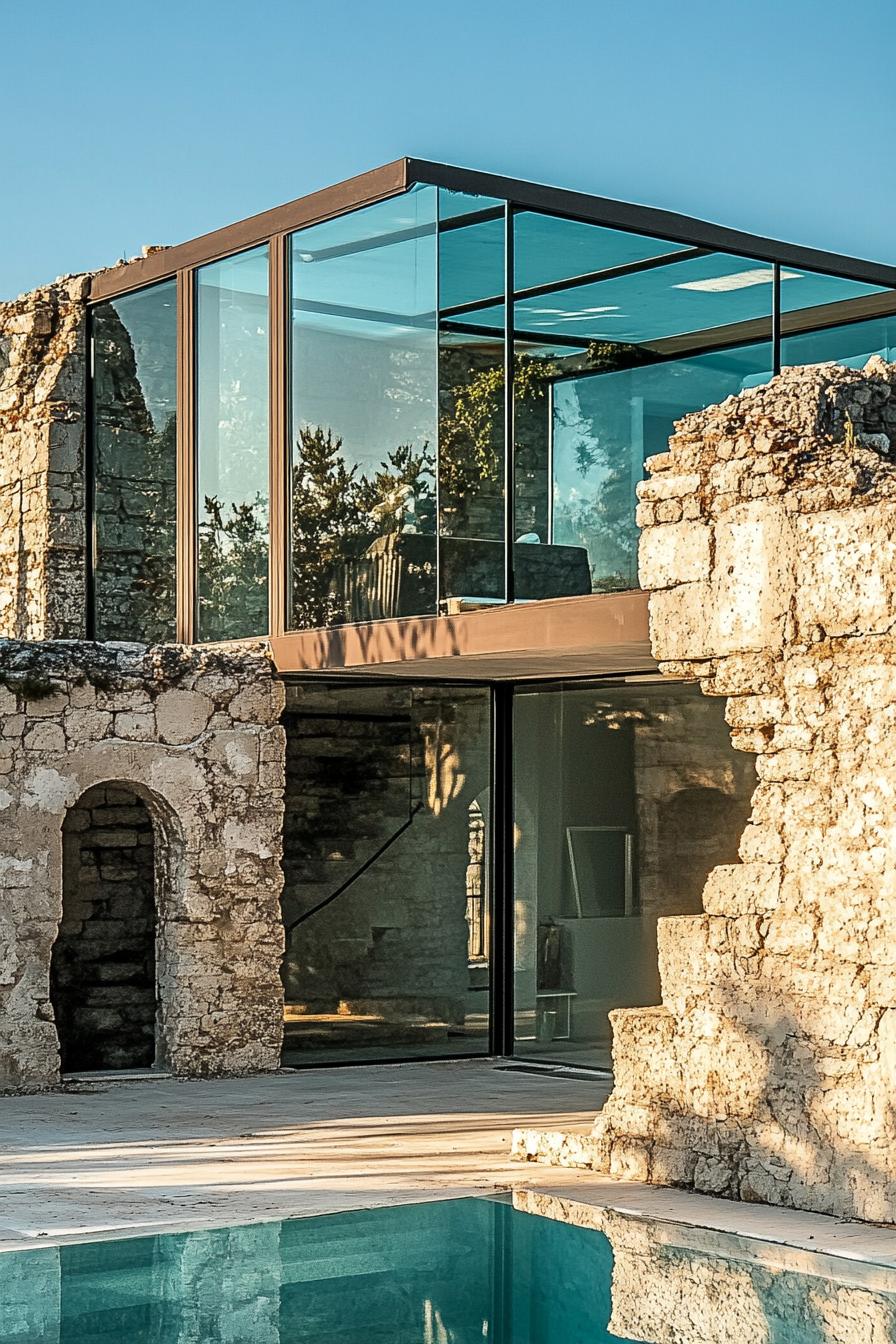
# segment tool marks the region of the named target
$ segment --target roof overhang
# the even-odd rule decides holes
[[[537,210],[710,249],[841,276],[861,282],[896,288],[896,267],[766,238],[664,210],[415,158],[400,158],[390,163],[194,239],[95,273],[91,280],[90,299],[94,301],[121,294],[261,243],[276,235],[285,234],[396,195],[419,183],[507,200],[520,209]]]

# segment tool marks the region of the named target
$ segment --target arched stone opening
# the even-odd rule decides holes
[[[117,782],[98,784],[88,789],[68,811],[62,826],[62,916],[51,959],[50,989],[59,1042],[62,1073],[84,1070],[148,1068],[158,1063],[157,944],[157,885],[167,865],[161,828],[156,828],[148,801],[132,786]]]
[[[702,894],[708,875],[715,867],[738,862],[738,846],[750,816],[751,799],[746,793],[730,794],[713,787],[690,787],[678,791],[662,804],[659,817],[659,846],[664,862],[663,873],[669,907],[680,913],[700,913],[702,909]]]

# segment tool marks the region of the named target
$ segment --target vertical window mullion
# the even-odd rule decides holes
[[[513,987],[514,977],[514,853],[512,743],[512,686],[507,683],[495,683],[492,688],[491,812],[489,825],[491,926],[490,945],[491,985],[490,1054],[509,1055],[513,1053],[514,1021]]]
[[[514,369],[514,223],[515,207],[511,201],[507,201],[505,207],[504,260],[504,295],[505,317],[504,348],[504,481],[505,601],[511,604],[515,599],[514,548],[515,528]]]
[[[177,642],[188,644],[195,642],[197,521],[196,481],[195,332],[195,274],[193,270],[184,270],[177,274],[177,337],[178,341],[177,438]]]
[[[774,262],[773,267],[772,320],[772,344],[773,372],[776,376],[781,371],[781,267],[779,262]]]
[[[289,289],[287,273],[287,239],[283,234],[271,239],[269,244],[270,402],[270,447],[269,470],[270,507],[269,524],[269,630],[271,635],[280,635],[287,627],[289,560],[288,472],[289,454],[288,352],[289,348]]]
[[[87,640],[96,639],[96,579],[97,557],[96,500],[96,473],[97,467],[95,437],[95,356],[94,311],[88,307],[85,317],[85,335],[87,355],[85,366],[85,416],[84,439],[85,489],[85,603],[84,632]]]

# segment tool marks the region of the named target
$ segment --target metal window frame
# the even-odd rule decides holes
[[[175,277],[177,290],[177,639],[192,644],[197,634],[197,478],[195,412],[195,278],[198,267],[265,244],[269,248],[270,464],[269,636],[283,636],[289,628],[289,471],[290,457],[289,390],[289,238],[296,231],[400,195],[414,187],[425,185],[496,200],[465,224],[500,218],[504,220],[505,325],[488,333],[504,343],[505,597],[514,602],[515,473],[514,464],[513,342],[539,336],[513,330],[514,286],[513,220],[528,211],[681,244],[695,252],[723,252],[769,263],[773,270],[771,316],[703,334],[663,339],[651,347],[658,356],[668,358],[766,340],[771,342],[774,372],[780,371],[783,336],[858,321],[896,309],[896,295],[873,295],[817,307],[810,318],[781,310],[781,267],[795,267],[896,291],[896,268],[823,250],[781,242],[667,211],[416,158],[401,159],[191,240],[93,274],[87,300],[91,306]],[[95,524],[92,483],[87,485],[87,634],[95,633],[95,560],[90,542]],[[671,253],[622,270],[672,263],[687,254]],[[437,223],[439,230],[462,227],[459,218]],[[94,456],[89,446],[84,459],[93,475]]]
[[[517,694],[556,694],[606,685],[623,685],[654,682],[696,684],[692,678],[658,678],[656,672],[634,668],[628,673],[615,672],[599,676],[552,677],[522,681],[494,681],[484,678],[439,683],[448,691],[457,686],[487,690],[490,696],[489,806],[487,825],[488,851],[486,897],[490,920],[489,943],[489,1026],[487,1051],[460,1051],[450,1055],[402,1054],[400,1050],[377,1063],[420,1062],[468,1058],[522,1059],[527,1063],[558,1063],[518,1054],[515,1047],[515,945],[514,730],[514,710]],[[419,684],[412,675],[399,678],[315,674],[287,676],[289,683],[349,687],[353,689],[411,687]],[[358,1066],[366,1061],[362,1057],[333,1061],[304,1061],[300,1067],[326,1069]]]

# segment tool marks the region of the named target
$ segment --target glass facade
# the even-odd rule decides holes
[[[436,188],[426,187],[295,233],[290,248],[291,290],[291,627],[308,628],[388,617],[420,615],[434,610],[436,587],[436,485],[438,345],[435,305],[437,254]]]
[[[632,209],[644,232],[552,211],[550,191],[507,183],[529,203],[444,185],[465,175],[446,169],[433,180],[351,209],[342,204],[320,221],[272,235],[270,242],[197,267],[191,260],[174,280],[94,305],[94,588],[97,634],[149,638],[224,639],[267,635],[270,610],[278,633],[473,611],[507,603],[620,591],[637,587],[635,493],[647,456],[663,449],[677,418],[767,380],[781,364],[836,360],[856,366],[894,349],[895,290],[872,281],[878,269],[854,263],[863,280],[777,261],[754,239],[764,258],[714,247],[707,234],[732,242],[732,233],[693,223],[693,242],[650,232],[659,217]],[[177,425],[178,321],[184,370],[192,364]]]
[[[90,321],[93,356],[92,408],[94,474],[93,497],[95,548],[93,571],[97,639],[170,642],[176,635],[176,435],[177,305],[174,279],[92,307]]]
[[[660,1003],[656,942],[657,921],[660,916],[700,913],[703,884],[711,867],[737,861],[738,843],[749,815],[755,772],[752,757],[731,748],[722,702],[704,697],[694,684],[632,679],[626,683],[594,683],[514,692],[513,869],[515,1055],[610,1069],[612,1008]]]
[[[818,363],[833,362],[857,369],[861,369],[874,354],[889,362],[896,360],[896,316],[890,315],[870,320],[835,326],[784,337],[781,343],[781,358],[783,367]]]
[[[289,688],[285,723],[287,747],[283,912],[286,926],[284,1064],[483,1053],[488,1052],[491,970],[490,933],[490,695],[487,689],[434,685],[366,687],[316,684]]]
[[[664,449],[676,419],[772,376],[773,268],[717,253],[695,255],[695,248],[525,211],[514,218],[514,473],[516,598],[527,600],[630,589],[637,586],[636,484],[643,478],[645,457]],[[739,326],[763,337],[754,344],[707,353]]]
[[[505,504],[506,484],[504,339],[505,209],[502,201],[443,190],[439,194],[439,611],[451,614],[502,603],[506,600],[505,545]]]
[[[258,636],[268,631],[269,379],[268,248],[262,247],[201,268],[196,274],[196,421],[198,520],[197,577],[197,631],[199,640],[223,640]]]

